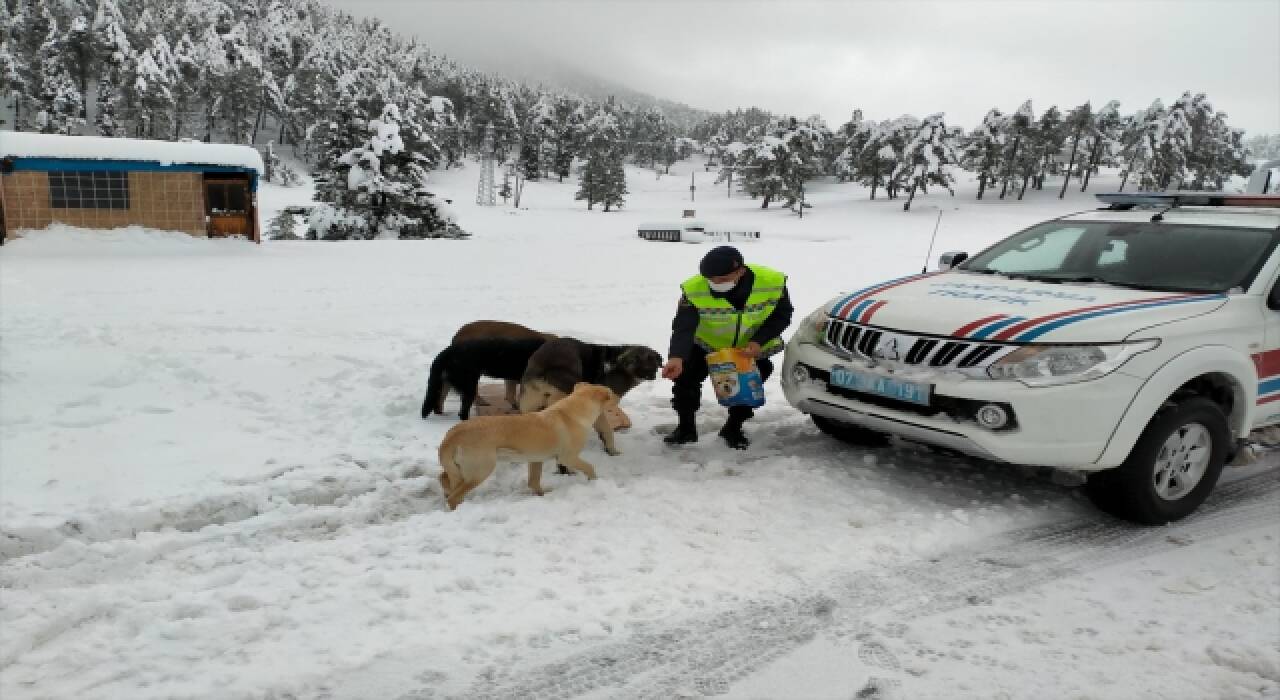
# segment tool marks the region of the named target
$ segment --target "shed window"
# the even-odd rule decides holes
[[[221,182],[207,181],[208,204],[210,213],[217,214],[244,213],[248,211],[246,184],[242,181]]]
[[[51,203],[53,209],[129,209],[129,181],[127,172],[67,171],[48,173]]]

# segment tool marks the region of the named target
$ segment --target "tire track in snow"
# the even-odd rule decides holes
[[[287,534],[325,528],[358,516],[369,522],[402,518],[422,510],[400,508],[400,501],[420,496],[429,485],[423,475],[424,461],[403,459],[359,460],[340,454],[329,463],[309,468],[301,465],[282,467],[257,479],[228,479],[226,490],[192,499],[184,497],[161,499],[127,508],[94,509],[65,519],[57,525],[0,525],[0,564],[51,551],[70,539],[86,545],[121,540],[133,540],[143,533],[155,533],[170,529],[192,535],[214,526],[243,526],[239,533],[252,532]],[[255,521],[273,513],[281,518],[258,526]],[[206,538],[194,537],[192,543]]]
[[[577,652],[560,661],[533,668],[491,668],[471,687],[454,698],[562,698],[582,695],[645,698],[693,697],[724,694],[734,682],[824,633],[838,638],[855,637],[866,628],[866,618],[873,613],[889,613],[895,623],[986,602],[1057,580],[1234,532],[1274,522],[1280,510],[1280,467],[1267,471],[1220,485],[1198,513],[1180,523],[1158,528],[1141,527],[1111,519],[1078,519],[1018,530],[993,538],[987,544],[898,567],[854,573],[833,581],[826,591],[748,603],[740,608],[663,627],[637,626],[629,639]],[[429,687],[401,696],[401,700],[419,700],[442,697]],[[897,660],[868,648],[867,655],[891,669]]]

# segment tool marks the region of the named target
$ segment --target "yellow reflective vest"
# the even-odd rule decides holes
[[[707,278],[700,275],[691,276],[681,286],[684,295],[697,310],[700,318],[694,341],[703,349],[713,351],[731,347],[744,347],[776,307],[782,297],[787,277],[781,272],[764,266],[751,264],[747,266],[754,275],[753,285],[744,308],[739,312],[727,299],[714,297]],[[783,348],[782,338],[774,338],[762,347],[762,356],[772,355]]]

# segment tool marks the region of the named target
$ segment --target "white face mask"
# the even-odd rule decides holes
[[[737,280],[720,283],[712,282],[708,281],[710,289],[718,293],[724,293],[730,291],[736,286],[738,282]]]

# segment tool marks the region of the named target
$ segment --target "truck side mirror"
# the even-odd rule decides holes
[[[1273,310],[1280,310],[1280,280],[1273,287],[1268,297],[1268,307]]]
[[[944,271],[949,270],[954,268],[969,258],[968,252],[959,251],[952,251],[941,254],[939,260],[939,270]]]

